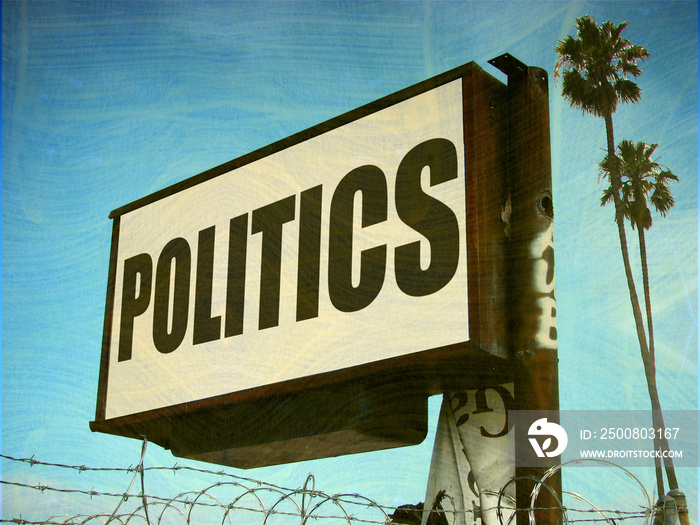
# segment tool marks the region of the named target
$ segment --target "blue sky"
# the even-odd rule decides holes
[[[614,118],[616,138],[658,143],[660,160],[681,178],[672,188],[677,204],[666,219],[656,217],[648,242],[661,400],[666,409],[698,410],[697,272],[698,268],[697,2],[619,2],[489,1],[290,2],[3,2],[2,142],[2,454],[73,464],[123,466],[138,461],[139,442],[89,432],[88,422],[94,418],[111,231],[110,210],[371,101],[472,60],[497,78],[506,79],[486,61],[507,52],[550,73],[550,97],[561,408],[598,410],[647,409],[648,402],[611,209],[599,207],[598,165],[605,146],[604,123],[567,106],[553,77],[556,41],[574,32],[574,18],[588,13],[599,21],[630,22],[624,36],[651,52],[638,82],[644,93],[640,104],[620,107]],[[431,437],[418,447],[262,469],[244,474],[271,482],[299,486],[310,471],[325,492],[359,492],[390,505],[423,500],[432,446]],[[9,495],[4,487],[3,519],[26,515],[34,494]],[[683,488],[697,502],[697,470],[682,473]],[[148,450],[151,464],[173,464],[174,457],[154,445]],[[579,471],[570,477],[571,489],[582,493],[592,481]],[[3,479],[20,480],[26,471],[3,461]],[[639,471],[651,491],[654,479],[649,468]],[[431,400],[431,423],[434,427],[438,402]],[[635,236],[630,233],[630,253],[636,254]]]

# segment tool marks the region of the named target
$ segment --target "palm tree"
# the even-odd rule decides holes
[[[647,203],[647,199],[664,218],[675,203],[669,185],[669,180],[678,181],[678,177],[669,170],[663,168],[651,158],[658,145],[624,140],[618,146],[619,153],[617,161],[621,182],[621,199],[625,218],[629,220],[632,227],[638,232],[649,340],[649,351],[653,360],[655,356],[651,303],[649,295],[649,285],[645,233],[653,225],[652,216]],[[603,193],[600,205],[605,205],[613,201],[612,184]],[[601,171],[610,181],[611,166],[608,157],[600,165]]]
[[[658,398],[656,383],[655,350],[646,247],[645,231],[651,228],[653,221],[648,202],[664,217],[675,204],[669,185],[669,181],[678,181],[678,177],[669,170],[661,167],[652,157],[658,145],[622,140],[618,147],[619,152],[614,160],[607,156],[600,164],[601,173],[611,182],[613,171],[617,168],[620,178],[620,187],[619,192],[624,217],[629,220],[631,225],[638,233],[649,341],[649,353],[645,365],[648,374],[652,376],[648,383],[652,397]],[[614,191],[611,183],[603,192],[601,206],[614,201]],[[675,488],[675,474],[671,458],[666,462],[671,488]],[[656,450],[660,444],[664,450],[668,450],[668,442],[663,435],[661,441],[655,440]],[[657,477],[657,484],[661,495],[663,492],[663,481]],[[660,413],[660,424],[663,429],[663,419]],[[657,468],[661,464],[657,459]]]
[[[608,21],[599,27],[591,16],[584,16],[576,20],[578,38],[568,36],[554,47],[559,56],[555,68],[555,79],[563,69],[562,95],[568,100],[571,106],[605,120],[608,158],[616,159],[612,116],[620,102],[637,102],[641,96],[641,90],[628,76],[636,78],[642,74],[637,62],[650,56],[645,48],[633,44],[620,36],[627,23],[616,25]],[[611,184],[623,260],[640,346],[644,353],[647,349],[642,316],[630,265],[622,206],[619,196],[620,178],[617,169],[611,165]]]
[[[555,77],[562,76],[562,94],[572,107],[604,119],[606,132],[608,167],[610,185],[609,193],[615,207],[615,221],[617,225],[623,262],[638,339],[654,418],[654,428],[659,428],[657,417],[661,408],[656,387],[655,370],[650,354],[645,332],[644,323],[629,258],[624,220],[625,212],[621,194],[622,185],[615,146],[612,116],[615,112],[619,103],[636,102],[641,98],[641,89],[628,77],[637,78],[642,72],[638,62],[649,57],[649,53],[644,47],[632,44],[621,36],[628,23],[614,24],[608,21],[599,26],[591,16],[576,18],[577,38],[568,36],[557,44],[555,51],[559,54],[555,67]],[[671,489],[678,488],[672,465],[667,471]],[[662,473],[657,464],[657,481],[659,495],[663,494]]]

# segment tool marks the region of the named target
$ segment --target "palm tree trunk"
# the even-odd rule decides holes
[[[627,281],[640,348],[643,354],[648,354],[648,349],[642,313],[640,307],[633,276],[629,257],[627,240],[624,222],[624,217],[619,190],[621,185],[620,175],[616,165],[613,165],[611,172],[611,184],[613,188],[613,194],[615,210],[615,222],[617,223],[624,268]],[[605,116],[608,155],[612,159],[615,155],[614,135],[613,132],[612,115]]]
[[[651,373],[656,377],[655,354],[655,350],[653,332],[653,326],[647,263],[645,237],[643,226],[638,225],[638,232],[640,252],[640,257],[642,268],[644,294],[646,310],[649,339],[649,345],[650,359],[653,370]],[[662,463],[661,458],[654,456],[654,460],[657,477],[657,489],[659,498],[665,494],[662,471]],[[656,431],[654,434],[654,451],[661,450],[661,436],[657,436]],[[653,428],[657,428],[655,424]]]
[[[647,321],[648,334],[649,338],[648,343],[649,350],[655,374],[656,371],[655,362],[655,350],[653,330],[652,312],[651,305],[647,258],[644,227],[638,226],[638,232],[640,256],[643,280],[643,284]]]
[[[624,217],[620,194],[621,180],[617,164],[612,162],[610,173],[615,212],[615,221],[617,225],[624,268],[628,286],[635,324],[651,403],[654,428],[658,429],[655,405],[660,409],[660,405],[656,388],[655,374],[651,372],[649,355],[643,318],[635,285],[630,262],[624,221]],[[605,121],[608,156],[609,160],[615,158],[615,148],[612,113],[604,116]],[[657,486],[660,497],[663,493],[663,471],[659,462],[655,461]]]
[[[660,400],[658,394],[656,379],[655,352],[653,333],[653,327],[648,270],[645,236],[644,229],[638,225],[638,232],[640,253],[647,320],[649,335],[649,369],[647,372],[647,378],[650,397],[652,401],[652,410],[658,411],[658,421],[655,422],[655,429],[660,430],[660,436],[654,438],[655,446],[655,450],[662,450],[668,454],[669,448],[668,441],[665,435],[665,425],[661,409]],[[670,489],[677,489],[678,485],[672,457],[665,457],[664,462]],[[660,458],[654,458],[658,469]],[[651,382],[648,380],[651,375]]]

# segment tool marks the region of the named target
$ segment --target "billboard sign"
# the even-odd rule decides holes
[[[465,183],[460,81],[455,81],[440,87],[121,216],[106,413],[111,418],[327,372],[468,340]]]
[[[330,435],[339,429],[298,429],[272,439],[270,428],[246,437],[192,437],[197,443],[178,442],[178,428],[190,427],[195,418],[206,428],[214,416],[228,425],[255,403],[275,402],[277,408],[297,396],[299,407],[310,408],[302,393],[344,392],[377,406],[384,405],[373,392],[387,392],[373,373],[391,373],[415,395],[397,396],[394,406],[358,416],[365,422],[376,414],[424,412],[427,393],[443,390],[441,373],[433,373],[440,359],[458,359],[461,377],[493,374],[503,353],[491,325],[498,324],[503,291],[499,281],[500,206],[491,204],[502,197],[503,168],[501,138],[505,126],[494,118],[493,100],[503,94],[505,87],[472,63],[396,93],[115,210],[109,282],[95,430],[133,437],[144,435],[179,454],[238,465],[246,461],[205,456],[218,451]],[[403,438],[379,429],[381,445],[317,447],[311,458],[402,444]],[[421,418],[408,442],[423,439],[425,423]],[[290,458],[262,459],[262,464],[306,458]]]

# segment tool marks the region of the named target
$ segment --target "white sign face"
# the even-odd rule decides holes
[[[120,216],[105,415],[109,419],[329,372],[469,340],[467,284],[467,227],[462,86],[460,78],[124,214]]]

